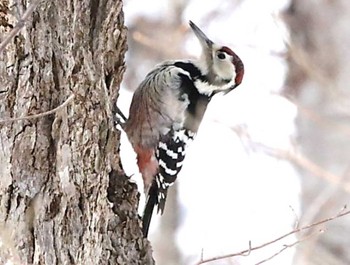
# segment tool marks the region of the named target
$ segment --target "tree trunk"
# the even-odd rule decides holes
[[[290,28],[291,43],[288,80],[286,93],[293,97],[299,108],[297,123],[299,135],[299,142],[303,153],[320,167],[322,172],[329,172],[333,173],[333,178],[322,178],[318,175],[308,173],[303,170],[303,216],[301,221],[308,223],[333,215],[349,202],[349,194],[350,166],[349,162],[350,148],[349,134],[350,110],[350,92],[349,88],[350,74],[350,58],[348,50],[350,46],[350,37],[348,33],[350,29],[350,2],[345,0],[335,1],[314,1],[292,0],[290,7],[286,13],[286,20]],[[349,224],[350,218],[347,216],[328,224],[326,232],[303,243],[303,247],[299,249],[300,263],[296,262],[294,264],[315,264],[319,265],[328,264],[350,264],[350,254],[349,250],[350,240],[349,236],[350,228]]]
[[[10,259],[16,264],[154,264],[148,242],[142,237],[139,218],[137,214],[138,194],[136,186],[129,181],[120,166],[119,153],[119,132],[114,129],[113,118],[113,107],[117,97],[120,83],[125,69],[124,56],[126,49],[126,33],[122,9],[122,1],[106,0],[91,0],[69,1],[42,1],[26,22],[26,26],[9,44],[0,56],[0,117],[4,120],[0,124],[0,175],[1,239],[0,258],[2,264]],[[5,37],[31,3],[24,1],[3,1],[0,5],[0,33]],[[9,118],[25,116],[46,112],[59,106],[68,99],[72,99],[52,114],[32,119],[26,119],[10,122]]]

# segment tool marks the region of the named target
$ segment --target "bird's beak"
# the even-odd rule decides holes
[[[211,49],[213,44],[213,43],[195,24],[191,21],[189,21],[189,24],[195,34],[199,40],[201,44],[204,49]]]

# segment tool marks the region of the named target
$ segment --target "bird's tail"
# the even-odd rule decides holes
[[[149,228],[151,221],[151,220],[155,206],[157,206],[157,213],[162,215],[164,211],[167,195],[168,187],[158,187],[157,180],[158,176],[159,177],[159,173],[154,179],[151,186],[148,191],[147,194],[147,199],[146,204],[143,215],[142,222],[142,226],[143,234],[145,238],[147,237]]]
[[[156,181],[154,180],[148,192],[146,204],[143,215],[142,220],[142,231],[145,238],[147,238],[150,224],[151,222],[152,217],[154,208],[157,203],[158,197],[157,199],[158,194],[157,190],[158,190]]]

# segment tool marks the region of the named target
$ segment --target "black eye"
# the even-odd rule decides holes
[[[218,52],[217,57],[222,60],[226,58],[225,54],[223,53],[219,53]]]

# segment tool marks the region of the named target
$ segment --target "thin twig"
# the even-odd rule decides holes
[[[11,31],[8,35],[5,40],[0,43],[0,53],[3,52],[3,51],[10,42],[19,32],[24,26],[26,21],[33,12],[35,9],[39,4],[41,0],[34,0],[29,6],[26,10],[21,18],[17,23],[16,25]]]
[[[250,239],[249,241],[249,245],[248,252],[244,254],[241,255],[243,256],[249,256],[251,254],[252,248],[252,244]]]
[[[286,250],[295,246],[319,234],[324,232],[324,230],[319,230],[318,232],[307,236],[300,240],[298,240],[291,244],[287,244],[282,247],[284,248],[282,248],[278,251],[269,257],[255,264],[255,265],[259,265],[271,260],[272,259],[280,254]]]
[[[67,100],[57,107],[51,110],[45,112],[27,116],[19,117],[0,120],[0,124],[5,123],[13,122],[23,120],[34,119],[49,115],[54,113],[58,111],[66,106],[74,99],[74,95],[72,94]]]
[[[196,263],[196,265],[198,265],[214,261],[230,258],[238,256],[243,256],[249,253],[258,249],[260,249],[277,242],[289,236],[320,225],[329,222],[333,220],[349,214],[350,214],[350,210],[346,211],[343,211],[346,209],[346,205],[337,215],[322,220],[293,230],[279,237],[255,247],[248,247],[250,248],[239,252],[223,255],[210,258],[202,260]]]
[[[290,205],[289,206],[289,207],[292,211],[295,217],[295,222],[294,229],[297,229],[299,226],[299,221],[300,223],[299,218],[299,217],[294,208]]]
[[[347,136],[350,136],[350,127],[348,123],[344,123],[333,119],[331,119],[323,115],[323,116],[318,112],[304,105],[297,101],[292,97],[287,95],[283,95],[286,99],[292,103],[298,108],[298,112],[300,112],[303,116],[319,126],[326,129],[331,129],[337,132],[338,133],[342,132],[341,133]],[[274,93],[271,94],[275,95],[279,95],[280,94]]]
[[[242,141],[248,142],[249,145],[256,150],[260,149],[268,155],[278,158],[288,160],[298,166],[308,171],[314,175],[318,176],[331,183],[337,185],[346,192],[350,193],[350,183],[344,183],[343,178],[331,172],[320,166],[306,157],[302,154],[294,150],[292,151],[271,147],[259,142],[254,141],[250,135],[245,128],[237,127],[233,127],[232,130],[239,136]],[[343,185],[338,185],[341,183]]]

